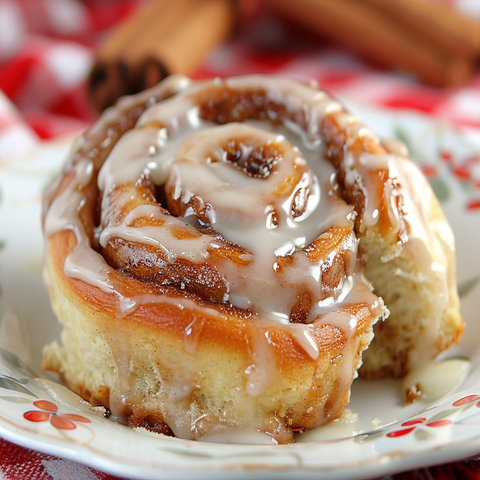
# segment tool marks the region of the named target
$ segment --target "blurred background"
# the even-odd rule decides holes
[[[321,86],[340,98],[398,109],[413,109],[457,125],[480,127],[480,70],[476,67],[480,53],[480,0],[138,0],[0,0],[0,157],[21,153],[44,140],[79,133],[90,125],[104,108],[112,104],[120,95],[132,93],[153,85],[168,73],[182,73],[198,79],[255,73],[271,73],[291,76],[306,80],[315,79]]]

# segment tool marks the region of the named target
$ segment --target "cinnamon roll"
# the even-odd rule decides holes
[[[44,219],[46,250],[44,277],[54,310],[63,326],[62,347],[55,341],[44,349],[43,368],[58,372],[66,385],[94,405],[103,405],[112,416],[129,424],[188,439],[242,439],[251,434],[254,441],[290,443],[296,431],[317,427],[339,417],[349,399],[351,384],[364,357],[363,374],[368,377],[405,374],[425,351],[430,358],[459,338],[462,328],[455,288],[452,234],[427,183],[405,153],[380,140],[324,91],[286,79],[249,76],[196,83],[184,77],[172,77],[140,95],[122,98],[76,144],[62,172],[45,196]]]

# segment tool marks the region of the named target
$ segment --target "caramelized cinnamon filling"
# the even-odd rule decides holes
[[[149,107],[139,116],[146,103],[130,109],[126,120],[107,130],[103,151],[94,149],[94,178],[99,171],[98,185],[101,195],[95,208],[99,215],[98,250],[110,266],[136,278],[174,288],[198,296],[211,303],[229,305],[284,322],[309,323],[322,316],[322,306],[328,298],[333,306],[348,278],[351,291],[355,291],[363,281],[356,275],[352,209],[339,200],[331,186],[332,167],[323,158],[323,152],[337,168],[349,139],[324,110],[343,111],[323,93],[307,89],[296,95],[280,82],[277,91],[239,81],[201,86]],[[334,237],[346,230],[349,240],[342,243],[320,241],[321,235],[331,228]],[[336,174],[346,196],[346,173],[339,168]],[[350,198],[361,200],[362,188],[349,190]],[[133,129],[132,118],[139,118]]]
[[[327,156],[330,146],[322,126],[325,118],[332,116],[334,126],[339,126],[346,111],[324,92],[286,80],[249,77],[191,85],[185,78],[170,79],[138,100],[125,99],[82,139],[68,166],[72,175],[52,194],[44,231],[55,240],[68,236],[68,249],[64,249],[60,275],[82,301],[89,291],[107,315],[98,312],[98,325],[117,369],[109,386],[108,405],[114,417],[184,438],[197,438],[225,427],[249,427],[250,411],[254,413],[253,428],[280,441],[292,441],[292,430],[322,425],[342,413],[360,354],[370,337],[372,323],[385,312],[382,301],[372,293],[358,263],[354,208],[343,200],[338,192],[349,187],[349,172],[342,173]],[[346,143],[343,153],[359,164],[358,154],[349,150],[349,140],[360,127],[349,116],[352,131],[341,138],[332,126],[332,134]],[[153,379],[144,398],[138,389],[145,374]],[[237,391],[242,397],[241,414],[236,417]],[[140,362],[135,353],[144,348],[145,363]],[[258,421],[258,404],[266,411]],[[364,191],[360,181],[352,190]],[[224,354],[230,361],[222,371]]]
[[[254,147],[249,146],[247,142],[231,139],[223,149],[222,160],[230,162],[241,171],[250,176],[256,178],[267,178],[270,174],[272,170],[278,162],[281,155],[276,146],[271,144]]]

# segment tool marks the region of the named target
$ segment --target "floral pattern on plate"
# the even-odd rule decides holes
[[[413,155],[430,179],[456,235],[459,289],[462,296],[462,313],[467,325],[467,332],[459,346],[452,349],[442,357],[462,356],[471,359],[470,371],[460,386],[436,401],[421,399],[405,406],[399,395],[399,383],[392,380],[376,382],[355,381],[349,408],[355,415],[341,425],[331,425],[325,437],[304,434],[295,445],[265,445],[210,444],[167,437],[116,423],[105,418],[104,409],[92,407],[55,381],[42,377],[40,366],[42,345],[58,335],[58,326],[41,281],[42,237],[40,227],[41,194],[45,186],[59,168],[69,147],[68,142],[58,142],[40,147],[31,154],[0,166],[0,237],[3,247],[0,251],[0,286],[3,292],[0,307],[0,435],[14,442],[55,455],[73,459],[98,469],[127,478],[162,479],[236,479],[255,474],[265,479],[314,479],[321,475],[323,479],[356,479],[376,477],[399,470],[459,459],[480,452],[480,281],[480,253],[478,249],[480,234],[480,194],[479,175],[480,132],[461,131],[437,124],[418,114],[381,111],[352,106],[367,125],[384,137],[396,136],[408,144]]]
[[[476,424],[476,422],[472,422],[472,417],[475,421],[477,416],[480,421],[480,411],[472,411],[473,408],[480,408],[479,395],[472,394],[463,397],[451,403],[453,407],[464,407],[459,410],[454,410],[450,409],[444,410],[428,419],[425,417],[417,417],[406,421],[401,424],[399,429],[389,431],[385,436],[389,438],[394,438],[410,434],[415,431],[416,437],[420,440],[426,440],[430,437],[431,433],[426,431],[430,428],[446,427],[461,422],[465,423]]]
[[[44,422],[49,421],[51,425],[60,430],[73,430],[77,428],[76,422],[87,423],[92,423],[89,419],[83,416],[76,414],[63,413],[58,413],[58,407],[54,403],[47,400],[38,400],[33,402],[33,405],[40,410],[30,410],[24,413],[23,416],[26,420],[33,422]]]

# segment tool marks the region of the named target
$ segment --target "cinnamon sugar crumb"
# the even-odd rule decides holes
[[[405,400],[407,404],[410,404],[417,400],[422,394],[421,388],[419,383],[417,383],[405,389],[405,396],[406,396]]]

